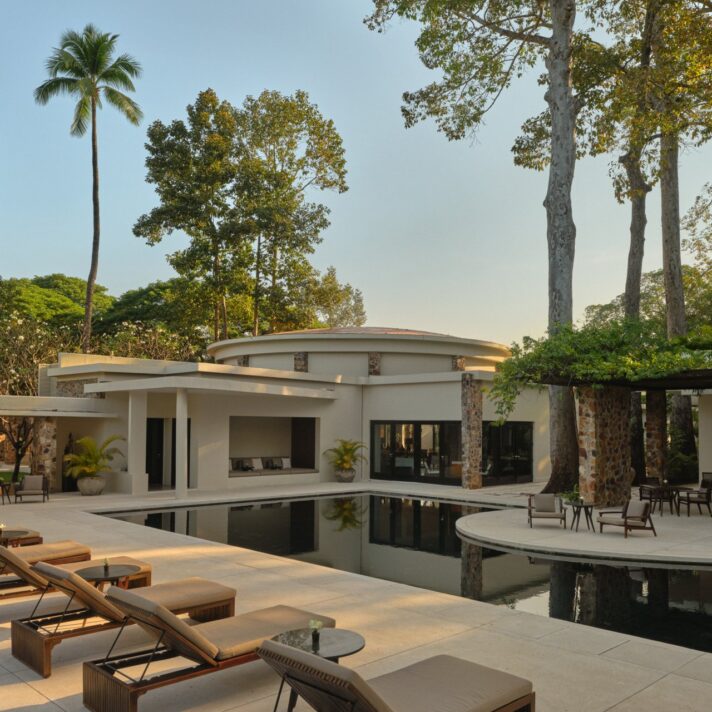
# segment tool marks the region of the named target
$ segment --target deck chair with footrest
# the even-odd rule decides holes
[[[258,649],[257,654],[274,669],[286,683],[314,709],[323,712],[535,712],[535,695],[531,682],[514,675],[448,655],[438,655],[366,681],[356,671],[312,654],[267,639]]]
[[[311,612],[282,605],[261,609],[219,620],[190,626],[157,602],[149,600],[138,592],[111,587],[107,592],[107,600],[125,613],[127,622],[136,622],[152,635],[156,643],[152,648],[123,654],[112,654],[123,632],[122,626],[106,658],[83,664],[83,702],[85,707],[96,712],[136,712],[139,697],[148,691],[257,660],[257,649],[267,639],[290,630],[307,627],[314,620],[327,627],[334,627],[335,620]],[[168,672],[150,672],[150,665],[173,659],[183,660],[186,664],[173,668]]]
[[[13,621],[11,627],[11,648],[13,656],[44,677],[51,676],[51,657],[53,649],[64,640],[119,627],[125,623],[126,615],[109,601],[103,593],[72,571],[40,562],[33,568],[50,583],[47,587],[65,593],[69,599],[64,610],[47,614],[41,612],[41,598],[28,618]],[[234,616],[236,590],[202,578],[193,577],[146,587],[132,588],[149,600],[156,601],[175,614],[186,614],[194,620],[203,622]]]

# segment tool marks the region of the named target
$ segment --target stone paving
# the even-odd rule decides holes
[[[359,631],[366,638],[366,649],[342,662],[370,678],[438,653],[449,653],[532,679],[540,712],[593,712],[630,710],[696,712],[710,709],[712,694],[712,655],[574,624],[349,573],[99,517],[82,510],[91,507],[126,509],[128,499],[110,495],[95,499],[62,496],[46,504],[4,505],[0,515],[5,525],[38,528],[48,541],[69,537],[91,545],[95,556],[128,554],[153,562],[155,583],[197,574],[236,587],[238,612],[283,602],[335,617],[339,626]],[[10,655],[10,620],[30,612],[33,604],[27,599],[0,604],[0,709],[40,712],[81,710],[81,660],[104,655],[114,635],[110,632],[65,642],[55,649],[53,676],[42,680]],[[278,679],[264,664],[257,662],[147,694],[139,703],[140,712],[198,710],[268,712],[273,709]],[[134,510],[158,501],[156,496],[129,499]],[[141,645],[144,640],[141,630],[131,630],[126,643]],[[485,515],[494,517],[504,514],[525,518],[522,511]],[[160,495],[165,507],[172,497]],[[514,488],[509,496],[519,497]]]

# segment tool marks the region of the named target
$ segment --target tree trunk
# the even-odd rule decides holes
[[[260,296],[261,264],[261,236],[258,235],[257,242],[255,269],[255,283],[253,295],[253,336],[259,336],[259,318]]]
[[[640,151],[632,147],[620,160],[626,171],[628,182],[631,208],[630,239],[624,297],[624,314],[627,319],[640,319],[641,284],[645,239],[645,232],[647,224],[646,207],[647,195],[652,188],[646,181],[641,168],[641,158]],[[644,433],[641,397],[639,392],[631,392],[630,436],[631,454],[631,465],[635,471],[635,484],[642,482],[645,474]]]
[[[92,131],[91,141],[92,147],[92,167],[93,183],[92,190],[93,212],[93,233],[92,250],[90,270],[86,287],[84,323],[82,334],[82,351],[87,354],[90,349],[90,343],[92,331],[93,298],[98,269],[100,237],[99,181],[96,100],[92,98],[91,109]]]
[[[663,250],[663,268],[666,304],[667,333],[669,338],[684,336],[687,332],[681,258],[678,160],[679,143],[677,135],[673,133],[663,133],[660,144],[661,153],[660,160],[661,209]],[[691,401],[689,396],[673,395],[671,404],[670,427],[677,449],[685,455],[696,455],[696,450]]]
[[[214,238],[213,243],[213,279],[215,287],[215,300],[214,317],[215,321],[214,325],[215,339],[227,339],[228,336],[227,331],[228,326],[227,321],[227,309],[223,283],[222,278],[222,272],[220,258],[220,247],[218,238]]]
[[[552,335],[562,326],[572,324],[572,285],[576,230],[572,214],[571,195],[576,155],[575,121],[576,109],[571,80],[571,46],[576,9],[575,0],[550,0],[552,27],[551,43],[546,61],[549,84],[546,97],[551,117],[551,158],[547,193],[544,203],[547,215],[549,309],[548,320],[549,331]],[[570,489],[578,480],[578,449],[573,391],[569,387],[550,386],[549,391],[551,477],[544,491],[559,491]]]

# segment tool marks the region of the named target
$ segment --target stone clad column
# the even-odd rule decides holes
[[[56,419],[52,417],[35,417],[33,424],[33,441],[31,447],[31,474],[40,475],[46,478],[52,491],[61,491],[61,483],[58,478],[57,465],[57,428]]]
[[[451,357],[451,370],[454,371],[465,372],[465,357],[460,355],[456,355]]]
[[[645,453],[646,473],[647,477],[656,477],[663,481],[665,477],[667,442],[667,413],[666,392],[662,390],[646,391],[645,428]]]
[[[180,388],[176,390],[176,434],[175,463],[175,493],[177,498],[186,498],[188,489],[188,402],[187,393],[185,389]]]
[[[381,352],[368,352],[368,376],[377,376],[381,375]]]
[[[606,386],[602,387],[583,386],[576,389],[578,405],[579,471],[579,487],[584,501],[600,506],[620,506],[629,499],[632,482],[630,440],[629,435],[630,393],[627,388]]]
[[[308,352],[295,352],[294,355],[294,371],[299,372],[308,372]]]
[[[461,386],[462,430],[462,487],[469,489],[482,488],[482,418],[483,408],[482,383],[473,374],[465,372],[462,376]]]

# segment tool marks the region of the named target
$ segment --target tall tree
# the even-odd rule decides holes
[[[307,191],[320,190],[335,190],[340,193],[347,190],[345,157],[341,138],[332,120],[326,119],[304,91],[297,91],[292,95],[284,95],[277,91],[264,90],[257,98],[248,95],[238,113],[243,174],[250,179],[250,213],[254,242],[253,335],[261,333],[260,315],[263,298],[276,304],[289,272],[286,266],[296,260],[304,260],[321,239],[320,234],[328,225],[328,208],[322,204],[306,202]],[[268,329],[276,328],[274,309]]]
[[[34,95],[37,102],[43,105],[56,96],[65,94],[77,99],[70,131],[73,136],[82,137],[91,124],[93,232],[90,270],[86,285],[84,320],[82,335],[82,347],[85,352],[89,352],[92,326],[93,298],[98,269],[100,238],[99,171],[98,162],[97,109],[102,107],[102,100],[113,106],[132,124],[138,125],[142,117],[142,113],[137,103],[125,93],[136,91],[132,79],[140,76],[141,68],[138,62],[128,54],[115,55],[118,35],[100,32],[95,26],[88,24],[81,33],[69,30],[62,35],[59,45],[50,56],[46,65],[49,78],[36,88]]]
[[[486,114],[513,80],[542,59],[546,67],[546,99],[551,120],[549,180],[544,203],[547,219],[549,309],[548,321],[551,334],[573,321],[572,283],[576,230],[572,215],[571,193],[576,157],[576,119],[579,103],[572,86],[572,58],[577,2],[572,0],[374,0],[375,10],[366,22],[373,29],[382,29],[395,15],[418,21],[423,28],[416,43],[425,67],[441,71],[442,79],[414,92],[405,92],[403,112],[407,127],[431,116],[449,139],[460,139],[479,126]],[[578,475],[578,453],[573,394],[570,388],[550,387],[550,418],[552,475],[546,489],[556,491],[569,488]]]
[[[237,122],[234,108],[226,101],[221,101],[211,88],[200,93],[194,103],[187,107],[187,121],[176,120],[167,125],[157,120],[148,129],[147,152],[147,181],[154,185],[161,204],[137,219],[133,233],[154,246],[166,236],[181,230],[191,239],[189,246],[169,256],[169,261],[181,276],[205,280],[211,296],[213,315],[213,336],[215,340],[228,337],[227,293],[243,266],[242,261],[248,248],[240,231],[237,215],[241,194],[236,189],[237,175]]]

